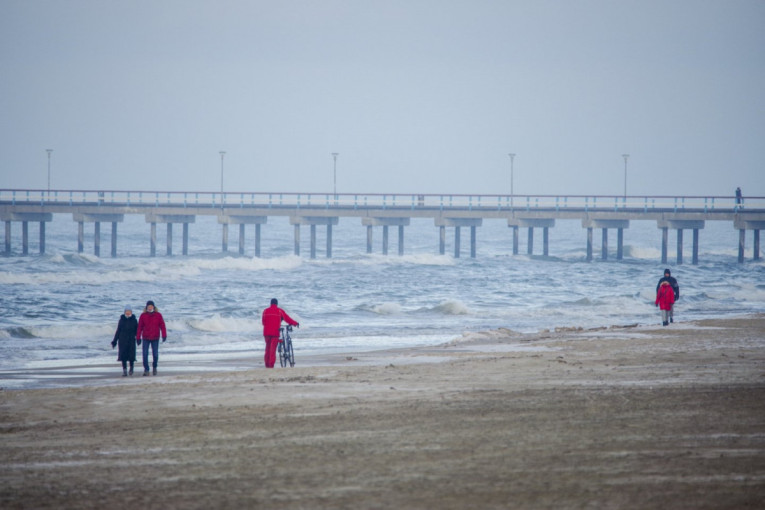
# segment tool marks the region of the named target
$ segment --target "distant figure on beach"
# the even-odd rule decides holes
[[[669,282],[664,281],[660,284],[655,303],[657,307],[660,307],[663,326],[667,326],[669,323],[669,319],[674,300],[674,292]]]
[[[743,199],[742,192],[740,187],[737,187],[735,192],[736,202],[735,200],[736,206],[742,206],[743,204]]]
[[[144,370],[143,376],[149,376],[148,352],[150,347],[152,351],[153,365],[153,375],[157,375],[159,340],[161,333],[162,342],[166,341],[167,335],[165,323],[163,318],[156,307],[153,301],[149,300],[139,320],[136,335],[136,339],[137,345],[141,345],[143,339],[142,355]]]
[[[129,364],[129,375],[133,376],[134,364],[136,360],[136,342],[135,342],[138,323],[132,312],[132,307],[128,305],[124,308],[124,312],[121,316],[111,345],[114,349],[118,345],[118,354],[117,361],[122,361],[123,376],[128,376],[128,362]]]
[[[658,281],[656,290],[657,294],[657,299],[662,283],[667,282],[670,286],[673,291],[673,299],[672,304],[669,310],[669,322],[674,322],[673,318],[674,306],[674,302],[679,301],[680,294],[679,285],[676,279],[671,276],[671,272],[669,268],[664,270],[664,276]]]
[[[299,327],[299,323],[291,318],[285,311],[278,307],[278,300],[274,297],[270,302],[270,306],[262,311],[262,316],[263,332],[265,343],[265,349],[264,360],[266,368],[274,368],[276,357],[276,351],[279,338],[280,329],[282,321],[294,326]]]

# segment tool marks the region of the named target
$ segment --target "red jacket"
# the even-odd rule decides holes
[[[661,285],[657,293],[655,304],[659,305],[661,310],[671,310],[672,306],[675,301],[674,295],[674,291],[669,283]]]
[[[279,336],[279,329],[283,320],[289,324],[294,326],[298,325],[297,321],[293,320],[287,313],[276,305],[271,305],[270,307],[263,310],[262,315],[262,323],[264,327],[264,331],[263,332],[264,336]]]
[[[156,340],[160,338],[160,332],[163,339],[167,339],[167,334],[165,324],[162,315],[157,311],[151,312],[151,313],[144,311],[141,315],[138,324],[136,336],[136,340]]]

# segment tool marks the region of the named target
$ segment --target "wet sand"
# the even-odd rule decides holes
[[[158,377],[120,378],[118,366],[91,367],[72,377],[68,388],[0,391],[0,506],[4,508],[550,508],[763,508],[765,504],[765,315],[746,318],[677,323],[669,327],[614,328],[585,331],[557,331],[526,335],[501,330],[466,337],[438,347],[310,358],[290,369],[246,368],[259,360],[232,360],[203,368],[161,363]]]

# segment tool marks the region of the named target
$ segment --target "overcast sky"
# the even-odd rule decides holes
[[[737,185],[748,195],[765,196],[765,1],[761,0],[400,0],[129,0],[0,0],[0,188],[46,188],[49,147],[53,189],[219,191],[222,150],[226,152],[223,169],[225,191],[333,191],[333,152],[337,152],[337,192],[509,194],[512,151],[515,194],[623,194],[625,153],[629,153],[627,194],[731,195]]]

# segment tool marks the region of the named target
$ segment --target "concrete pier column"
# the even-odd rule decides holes
[[[152,257],[156,256],[156,242],[157,236],[156,237],[157,222],[151,222],[150,231],[150,256]]]
[[[760,260],[760,229],[755,229],[753,232],[753,260]]]
[[[446,235],[445,230],[445,225],[444,227],[443,225],[439,227],[439,254],[444,256],[445,252],[445,239]]]
[[[389,232],[388,225],[383,225],[382,242],[382,252],[383,256],[388,254]]]
[[[318,216],[290,216],[290,223],[295,226],[296,240],[296,250],[295,254],[299,256],[299,225],[307,225],[311,226],[311,232],[312,238],[311,242],[312,258],[315,258],[315,230],[317,225],[330,226],[337,225],[340,217]],[[327,256],[331,257],[331,231],[328,227],[327,234]]]
[[[5,254],[10,256],[11,250],[11,224],[12,222],[7,220],[5,223]]]
[[[118,222],[114,221],[110,224],[112,225],[111,232],[111,257],[114,258],[117,256],[117,234],[118,226],[117,228]]]
[[[533,227],[529,226],[528,228],[527,249],[527,254],[532,256],[533,252],[533,237],[534,239]]]
[[[668,256],[668,228],[664,227],[662,229],[662,235],[661,258],[661,263],[666,265],[668,259],[667,254]]]
[[[367,253],[370,254],[372,253],[373,233],[373,228],[370,224],[367,227]]]
[[[677,243],[676,247],[677,255],[677,264],[680,265],[683,263],[683,229],[677,229]]]
[[[172,253],[172,249],[173,227],[173,223],[168,222],[166,225],[166,255],[171,257]]]
[[[398,247],[399,255],[403,255],[403,237],[404,227],[410,225],[410,218],[406,217],[362,217],[362,225],[367,227],[367,253],[372,253],[373,226],[383,226],[383,232],[382,248],[384,256],[388,254],[389,240],[389,227],[394,226],[398,226]],[[441,253],[443,253],[443,245],[444,239],[442,236],[441,245]]]
[[[227,223],[223,223],[222,228],[222,252],[226,253],[227,251],[228,253],[228,244],[229,224]]]
[[[619,251],[621,250],[623,239],[622,231],[629,227],[629,220],[614,218],[613,215],[610,217],[596,216],[592,215],[582,219],[582,226],[588,230],[587,235],[587,260],[591,261],[593,257],[592,234],[592,230],[598,228],[602,229],[601,256],[602,260],[608,260],[608,229],[617,229],[619,233],[618,239]]]
[[[84,250],[84,222],[79,220],[78,225],[78,238],[77,249],[78,253],[82,253]]]
[[[602,228],[602,241],[601,256],[602,260],[607,260],[608,256],[608,229],[606,228]]]
[[[45,252],[45,233],[46,223],[41,221],[39,224],[39,246],[40,254],[44,254]]]
[[[326,233],[326,258],[331,258],[332,256],[332,225],[333,224],[329,223],[326,228],[327,228]]]
[[[245,251],[245,224],[241,223],[240,225],[239,223],[239,247],[238,254],[243,255]]]
[[[477,227],[482,225],[482,219],[478,218],[469,218],[437,217],[434,220],[436,226],[444,228],[447,227],[455,227],[454,257],[459,259],[461,250],[461,227],[471,227],[471,243],[473,234],[472,227]],[[441,253],[444,253],[445,230],[442,230],[441,239]],[[472,255],[472,248],[471,250],[471,257]]]
[[[27,255],[29,251],[29,236],[28,221],[22,221],[22,251],[23,255]]]
[[[543,254],[546,258],[549,254],[549,228],[547,227],[543,227]]]
[[[512,250],[513,255],[518,255],[519,251],[519,227],[517,226],[512,226],[513,232],[513,252]]]
[[[94,225],[94,252],[95,256],[100,257],[100,222],[96,221]]]
[[[738,263],[744,263],[745,243],[745,239],[746,229],[739,229],[739,235],[738,258]]]
[[[587,231],[587,235],[586,258],[587,261],[592,261],[593,257],[593,228],[588,226]]]
[[[399,256],[403,256],[404,254],[404,227],[403,225],[399,225],[398,230],[398,252]]]
[[[698,265],[699,241],[699,229],[695,228],[697,229],[693,229],[693,237],[692,258],[692,265]]]
[[[184,256],[188,255],[188,248],[189,226],[189,222],[183,222],[182,243],[182,253]]]
[[[471,258],[476,258],[476,226],[472,225],[470,227],[471,236],[470,247]]]
[[[617,260],[622,260],[623,258],[623,239],[624,229],[622,228],[618,228],[617,231]]]
[[[460,226],[455,226],[454,254],[454,258],[459,258],[461,249],[460,244]]]
[[[315,260],[316,256],[316,225],[311,223],[310,228],[310,258]]]
[[[260,257],[261,255],[261,224],[259,223],[255,225],[255,257]]]

